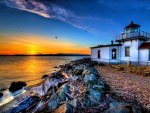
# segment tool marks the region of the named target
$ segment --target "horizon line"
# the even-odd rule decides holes
[[[0,54],[0,56],[90,56],[90,54],[86,54],[74,53],[57,53],[55,54]]]

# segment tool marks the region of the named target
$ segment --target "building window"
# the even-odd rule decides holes
[[[130,47],[125,47],[125,56],[128,57],[130,56]]]
[[[100,58],[101,57],[100,52],[100,50],[98,50],[98,58]]]
[[[113,49],[112,50],[112,59],[116,59],[117,51],[115,48]]]

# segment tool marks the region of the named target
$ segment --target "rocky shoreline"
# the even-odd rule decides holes
[[[51,74],[47,75],[43,75],[43,81],[39,84],[38,85],[27,88],[25,93],[17,97],[12,101],[5,105],[0,107],[1,111],[1,112],[12,113],[28,112],[29,113],[33,112],[37,113],[41,112],[41,113],[45,112],[58,113],[82,113],[86,112],[87,113],[98,113],[102,112],[103,113],[142,113],[142,110],[140,106],[135,103],[127,102],[124,101],[113,97],[111,92],[111,88],[103,81],[102,82],[101,76],[94,68],[95,62],[91,62],[90,59],[86,58],[81,60],[71,61],[70,63],[56,67],[58,70],[55,72]]]

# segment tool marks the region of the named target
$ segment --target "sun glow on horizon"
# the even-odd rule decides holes
[[[25,54],[29,55],[44,54],[49,54],[66,53],[76,53],[85,54],[89,54],[89,47],[86,47],[69,41],[65,41],[60,39],[49,38],[40,36],[28,35],[16,35],[9,37],[11,36],[2,36],[0,35],[1,40],[0,41],[0,54],[12,55],[15,54]],[[5,38],[8,37],[10,38]]]

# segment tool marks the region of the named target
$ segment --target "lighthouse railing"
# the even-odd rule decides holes
[[[130,38],[143,37],[149,39],[150,37],[150,33],[144,32],[145,31],[142,31],[138,32],[126,33],[122,33],[122,35],[116,36],[116,40],[126,39]]]

